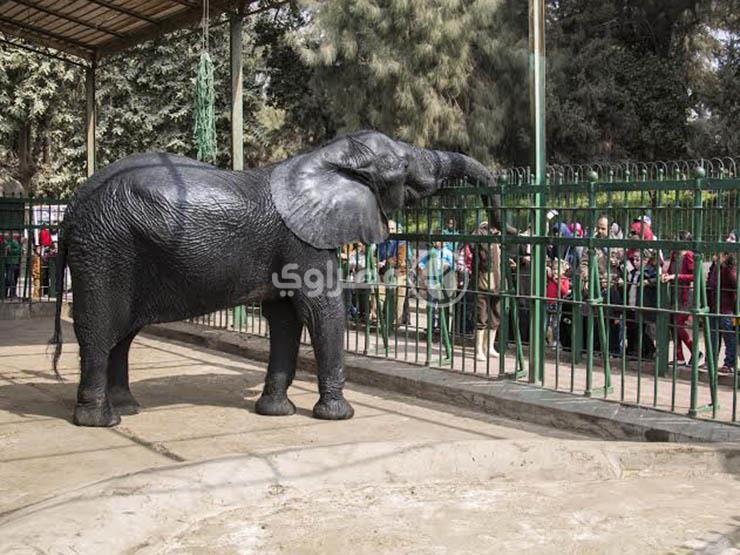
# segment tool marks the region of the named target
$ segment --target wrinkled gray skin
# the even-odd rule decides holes
[[[354,411],[344,397],[343,345],[344,309],[341,296],[324,295],[311,298],[304,286],[291,297],[282,297],[270,278],[288,263],[297,264],[300,276],[308,270],[337,273],[336,248],[351,241],[382,242],[388,235],[386,216],[409,200],[433,194],[445,180],[466,176],[483,184],[493,184],[493,176],[478,162],[460,154],[420,149],[370,130],[339,137],[326,146],[267,168],[243,171],[225,171],[187,158],[166,154],[140,154],[125,158],[96,173],[73,195],[63,221],[57,279],[58,289],[54,370],[61,350],[61,281],[65,264],[69,266],[74,286],[73,323],[80,349],[81,375],[73,421],[83,426],[114,426],[120,422],[120,414],[135,414],[140,408],[129,389],[128,354],[132,339],[147,324],[180,320],[247,303],[262,302],[270,327],[270,358],[263,392],[255,407],[260,415],[289,415],[296,411],[286,392],[294,376],[302,326],[308,326],[318,365],[319,399],[312,412],[317,419],[348,419]],[[494,226],[499,212],[493,209]]]

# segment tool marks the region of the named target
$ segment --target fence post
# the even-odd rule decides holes
[[[26,243],[26,262],[25,267],[22,300],[27,300],[31,304],[33,295],[32,270],[33,240],[33,195],[29,193],[28,202],[27,224],[24,221],[25,228],[28,233],[28,237]],[[22,236],[21,238],[21,245],[22,243]]]
[[[594,170],[588,173],[589,184],[588,188],[589,200],[589,267],[588,316],[586,386],[584,395],[591,396],[593,392],[593,369],[594,343],[594,311],[598,309],[597,321],[599,336],[604,364],[604,384],[603,391],[605,396],[611,391],[611,377],[610,354],[606,331],[607,321],[604,306],[604,300],[600,285],[601,279],[599,273],[597,258],[593,240],[594,229],[597,222],[596,215],[597,206],[596,201],[596,182],[598,175]],[[607,304],[610,304],[610,292],[611,284],[607,282]],[[609,259],[606,264],[611,264]]]
[[[6,292],[6,255],[5,251],[6,245],[4,241],[0,245],[0,300],[4,300]],[[0,229],[0,234],[2,234],[4,230]]]
[[[698,391],[699,351],[700,328],[700,318],[704,329],[704,333],[707,367],[709,375],[712,414],[715,418],[718,408],[716,367],[710,333],[706,290],[704,281],[703,254],[701,247],[703,232],[703,190],[705,171],[702,167],[697,167],[695,171],[694,190],[694,206],[692,224],[694,263],[693,281],[694,285],[692,313],[692,347],[691,370],[691,391],[689,416],[697,416]],[[679,284],[677,282],[676,286],[678,291]]]
[[[534,223],[532,221],[532,236],[535,241],[532,247],[531,264],[531,292],[533,300],[530,306],[530,323],[529,346],[530,355],[529,382],[544,381],[545,314],[546,270],[545,266],[546,254],[542,241],[546,236],[544,211],[547,187],[545,115],[545,72],[545,0],[529,0],[529,35],[531,118],[533,138],[532,143],[533,164],[537,189],[533,196]]]

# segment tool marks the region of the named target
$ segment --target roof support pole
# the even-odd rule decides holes
[[[545,126],[545,0],[529,0],[529,54],[530,104],[532,139],[532,160],[535,172],[534,184],[538,187],[538,192],[533,195],[532,226],[533,236],[540,238],[546,235],[545,225],[546,161]],[[531,293],[533,298],[530,316],[530,358],[529,381],[542,383],[544,378],[544,356],[546,315],[545,310],[546,254],[544,245],[538,242],[532,245],[531,274]]]
[[[95,170],[95,165],[96,143],[95,134],[97,114],[96,113],[96,99],[95,82],[96,64],[94,61],[86,68],[86,159],[87,177],[91,176]]]
[[[231,14],[230,19],[230,59],[231,81],[231,146],[232,170],[243,170],[244,166],[243,139],[243,79],[242,46],[243,14],[239,12]]]

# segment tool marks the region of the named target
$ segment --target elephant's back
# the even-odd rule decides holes
[[[74,211],[79,207],[90,204],[93,209],[97,208],[95,204],[111,198],[119,202],[141,199],[177,205],[183,205],[188,202],[201,204],[210,198],[217,199],[240,192],[247,196],[253,196],[263,183],[265,172],[258,170],[243,172],[223,170],[211,165],[182,156],[166,153],[144,153],[129,156],[115,162],[95,173],[74,194],[70,203],[70,209]]]
[[[176,221],[180,227],[202,223],[214,223],[214,215],[217,220],[229,219],[230,214],[243,210],[248,206],[270,204],[267,171],[255,170],[240,172],[223,170],[187,157],[164,153],[146,153],[128,156],[96,172],[75,193],[70,201],[65,217],[65,228],[72,234],[75,228],[95,226],[108,229],[115,225],[129,227],[143,227],[147,229],[158,221],[170,227]]]

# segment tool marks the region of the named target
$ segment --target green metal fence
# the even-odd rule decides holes
[[[15,196],[0,196],[0,302],[43,302],[56,300],[56,245],[58,224],[63,217],[66,201],[46,198],[30,198]],[[69,287],[69,278],[65,277],[65,293]]]
[[[735,159],[609,166],[550,167],[544,208],[539,214],[532,206],[536,189],[526,168],[506,171],[495,187],[483,188],[464,183],[455,184],[393,218],[398,228],[385,245],[347,245],[339,252],[347,309],[345,348],[352,352],[439,367],[490,378],[516,380],[551,389],[735,423],[737,419],[738,358],[729,351],[737,343],[740,323],[739,290],[734,265],[740,246],[727,240],[731,232],[740,228],[740,183]],[[231,310],[198,320],[202,323],[262,335],[269,334],[259,306],[241,308],[235,319]],[[492,220],[489,208],[493,194],[502,196],[504,220],[522,231],[519,235],[483,233],[480,223]],[[534,244],[542,244],[548,256],[543,267],[550,294],[539,298],[531,294]],[[549,342],[544,363],[537,367],[531,364],[529,338],[535,329]],[[498,256],[499,284],[492,289],[481,277],[489,273],[491,256]],[[537,216],[547,221],[548,234],[533,237],[528,229]],[[532,317],[538,302],[545,306],[545,317],[536,322]],[[606,216],[605,237],[595,232]],[[429,267],[441,269],[441,276],[430,275]]]
[[[528,168],[504,171],[496,187],[484,188],[465,183],[452,184],[436,195],[395,215],[395,231],[384,245],[348,245],[338,251],[347,311],[345,346],[351,352],[438,367],[493,379],[515,380],[550,389],[736,423],[739,378],[736,351],[740,320],[739,290],[735,266],[740,244],[727,241],[730,231],[740,229],[740,182],[736,159],[663,163],[550,167],[546,190],[534,187]],[[21,249],[14,299],[4,298],[9,288],[4,286],[0,300],[53,300],[54,245],[37,252],[43,229],[49,230],[53,239],[64,205],[53,199],[0,198],[0,231],[5,237],[0,255],[0,272],[7,286],[8,261],[17,262],[8,251],[9,237],[17,235]],[[221,311],[194,320],[205,325],[265,336],[269,331],[258,305]],[[494,233],[480,225],[491,220],[491,196],[503,198],[502,219],[521,230],[519,235]],[[548,255],[539,278],[548,284],[544,298],[531,295],[534,244],[542,245]],[[548,342],[544,364],[531,364],[529,337],[541,336]],[[528,229],[537,217],[547,222],[547,234],[534,237]],[[533,208],[533,194],[543,192],[546,208],[539,211]],[[544,307],[545,317],[535,320],[537,303]],[[605,237],[596,234],[600,221],[606,228]]]

